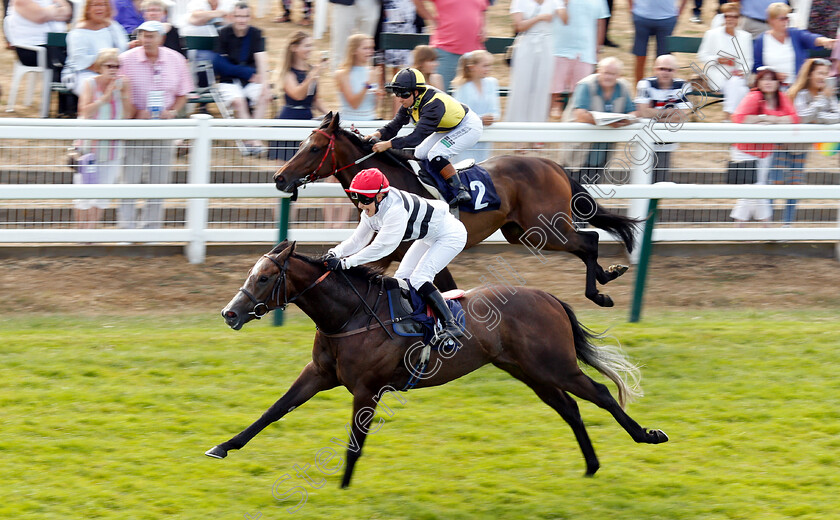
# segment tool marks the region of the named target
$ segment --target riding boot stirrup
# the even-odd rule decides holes
[[[423,300],[431,307],[434,313],[443,323],[443,329],[440,334],[445,337],[454,338],[463,336],[464,332],[458,324],[441,294],[433,284],[426,282],[418,291]]]
[[[449,202],[450,206],[457,206],[461,204],[470,202],[472,198],[470,193],[461,181],[459,175],[455,174],[445,180],[453,189],[457,190],[455,197]]]

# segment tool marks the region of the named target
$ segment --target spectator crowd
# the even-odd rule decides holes
[[[313,30],[298,30],[277,48],[270,49],[262,30],[253,24],[250,4],[233,0],[189,0],[184,6],[164,0],[89,0],[75,4],[66,0],[10,0],[3,30],[22,65],[34,65],[40,48],[46,48],[54,79],[67,87],[59,96],[58,116],[94,119],[163,119],[182,117],[195,89],[212,88],[218,95],[221,114],[239,118],[311,119],[328,110],[318,92],[327,73],[337,86],[340,111],[344,120],[359,121],[391,118],[399,107],[399,99],[385,95],[384,83],[400,69],[412,65],[422,72],[427,84],[449,93],[476,112],[485,127],[501,120],[538,122],[560,120],[620,127],[641,118],[664,120],[685,116],[693,107],[690,92],[698,84],[669,51],[669,41],[688,0],[627,0],[633,26],[633,84],[623,78],[627,72],[621,60],[603,55],[604,46],[616,46],[606,33],[614,4],[607,0],[509,0],[510,25],[516,36],[508,58],[510,66],[509,90],[502,110],[499,81],[490,75],[495,56],[483,49],[488,36],[486,11],[493,0],[331,0],[330,53],[315,53],[314,38],[326,29],[311,2],[305,2],[300,25],[314,25]],[[763,0],[719,4],[695,56],[706,87],[723,98],[723,111],[734,123],[839,123],[837,97],[840,7],[836,0],[823,0],[786,3]],[[168,140],[79,143],[81,154],[92,154],[100,175],[87,177],[87,182],[138,182],[139,178],[168,183],[176,145]],[[731,150],[732,163],[751,163],[758,183],[801,183],[805,154],[782,146],[737,144]],[[591,179],[609,161],[610,143],[577,146],[566,162],[580,180]],[[149,201],[138,218],[131,200],[120,204],[120,226],[157,226],[162,220],[160,201]],[[296,143],[251,141],[240,144],[241,154],[283,161],[296,151]],[[430,32],[430,43],[410,51],[381,48],[378,34]],[[652,181],[668,181],[674,143],[656,143]],[[731,216],[736,220],[768,220],[767,208],[758,201],[753,208],[739,202]],[[214,37],[213,48],[187,49],[187,37]],[[66,31],[66,48],[47,46],[47,34]],[[282,0],[276,23],[292,22],[291,2]],[[702,24],[702,0],[692,1],[691,23]],[[468,155],[480,160],[489,158],[492,149],[485,143]],[[649,39],[657,42],[651,74],[647,75]],[[795,201],[787,201],[784,220],[794,220]],[[82,201],[81,210],[101,207],[101,201]],[[272,86],[271,55],[279,72]],[[273,113],[275,98],[283,107]]]

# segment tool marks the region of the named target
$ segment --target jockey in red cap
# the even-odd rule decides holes
[[[328,251],[325,263],[330,269],[346,269],[378,260],[389,255],[404,241],[414,241],[401,262],[395,274],[396,278],[407,279],[444,324],[444,334],[453,337],[463,336],[462,331],[432,280],[465,247],[467,235],[464,225],[449,213],[449,209],[443,201],[430,200],[390,187],[388,180],[380,170],[373,168],[361,171],[356,175],[347,191],[362,211],[360,223],[351,237]]]

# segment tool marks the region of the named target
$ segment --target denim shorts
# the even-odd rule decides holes
[[[657,44],[656,57],[668,53],[667,37],[671,35],[674,28],[677,22],[677,17],[673,17],[662,19],[651,19],[633,15],[633,20],[635,28],[635,34],[632,54],[636,56],[647,56],[648,40],[655,35]]]

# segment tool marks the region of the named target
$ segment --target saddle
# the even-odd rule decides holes
[[[429,345],[442,325],[432,311],[412,286],[406,280],[385,277],[383,282],[388,299],[390,317],[395,334],[406,337],[422,337],[424,343]],[[458,300],[464,296],[465,291],[457,289],[441,294],[461,327],[465,325],[465,315],[462,305]],[[434,346],[436,350],[441,346]]]

